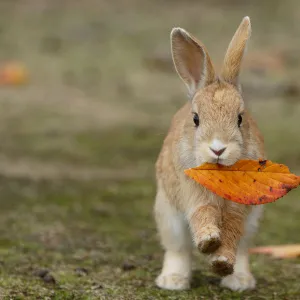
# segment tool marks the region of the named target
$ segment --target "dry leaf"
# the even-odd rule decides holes
[[[288,167],[282,164],[278,164],[268,160],[241,160],[231,166],[225,166],[217,164],[213,164],[207,163],[198,167],[185,170],[185,174],[218,195],[228,200],[244,204],[251,205],[263,204],[273,202],[287,194],[292,189],[296,188],[300,183],[300,176],[293,174],[291,174]]]
[[[254,253],[269,254],[276,258],[295,258],[300,256],[300,244],[291,244],[289,245],[283,245],[271,246],[259,247],[253,248],[249,250],[250,253]]]
[[[0,70],[0,85],[21,85],[27,83],[28,79],[28,75],[25,66],[19,63],[8,63],[7,65],[3,66]]]

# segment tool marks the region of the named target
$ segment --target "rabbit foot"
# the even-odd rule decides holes
[[[224,256],[220,255],[221,256],[214,256],[211,261],[212,268],[213,272],[221,276],[224,276],[232,274],[234,269],[234,264],[230,262],[228,258]]]
[[[256,285],[256,281],[252,274],[251,273],[247,271],[247,272],[235,272],[231,275],[224,277],[221,282],[221,286],[224,287],[228,288],[234,291],[242,291],[254,289]]]
[[[220,247],[221,243],[220,235],[219,232],[215,231],[213,231],[201,237],[200,242],[199,240],[197,248],[198,246],[199,251],[205,254],[209,254],[214,252]]]
[[[161,288],[163,289],[174,290],[185,290],[190,288],[190,281],[188,277],[185,277],[179,274],[173,273],[171,274],[162,274],[157,277],[156,281],[156,285]]]

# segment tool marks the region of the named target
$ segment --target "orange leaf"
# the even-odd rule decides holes
[[[0,69],[0,85],[20,85],[25,84],[28,80],[28,76],[26,68],[22,64],[18,63],[9,63],[1,68]]]
[[[282,164],[274,163],[268,160],[241,160],[231,166],[226,166],[215,164],[205,163],[204,165],[194,168],[186,169],[184,173],[216,194],[226,199],[243,204],[252,205],[263,204],[273,202],[287,194],[292,189],[296,188],[300,183],[300,176],[290,173],[289,168]]]
[[[276,258],[295,258],[300,256],[300,244],[291,244],[287,245],[269,246],[262,247],[258,247],[250,249],[249,252],[252,253],[269,254]]]

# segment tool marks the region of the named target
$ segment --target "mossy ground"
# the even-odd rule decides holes
[[[270,6],[254,1],[252,6],[235,1],[171,2],[140,2],[132,0],[128,2],[86,1],[14,1],[1,1],[0,55],[2,60],[20,59],[30,71],[29,85],[19,88],[1,88],[0,94],[0,299],[214,299],[300,299],[300,260],[275,260],[265,256],[251,255],[251,267],[258,283],[255,292],[236,293],[220,288],[218,284],[220,279],[211,272],[203,257],[196,253],[192,290],[183,292],[164,291],[155,287],[154,280],[160,271],[163,253],[158,240],[152,213],[155,191],[154,164],[172,115],[185,100],[184,89],[169,63],[167,70],[156,69],[156,47],[169,57],[169,29],[180,24],[201,37],[217,58],[221,57],[237,24],[245,14],[253,17],[253,45],[250,49],[285,49],[291,56],[300,44],[294,38],[298,33],[291,20],[296,20],[298,1],[285,1],[284,8],[277,1],[275,7],[281,14],[270,14]],[[300,103],[297,96],[285,95],[283,91],[274,97],[268,97],[268,91],[257,88],[252,84],[249,89],[249,106],[265,136],[268,158],[289,165],[293,172],[300,173]],[[291,192],[284,198],[275,203],[266,205],[265,214],[253,245],[300,243],[300,189]],[[256,78],[267,86],[271,82],[294,82],[300,60],[296,57],[292,64],[286,64],[284,69],[272,70],[262,74],[256,71],[246,70],[244,79],[246,86]],[[222,18],[225,10],[228,15],[225,22]],[[222,47],[214,47],[216,38]],[[49,272],[48,277],[42,276],[43,270]],[[280,24],[277,28],[265,24]]]
[[[135,142],[147,145],[147,151],[136,154],[136,163],[148,162],[145,173],[131,179],[90,180],[86,181],[19,178],[10,178],[3,175],[0,179],[1,203],[0,222],[1,252],[1,294],[14,299],[176,299],[297,299],[300,292],[299,282],[300,270],[300,262],[296,260],[278,261],[267,257],[253,255],[251,259],[253,271],[258,281],[258,288],[253,292],[240,294],[221,289],[218,285],[219,278],[211,273],[209,267],[202,257],[196,255],[194,276],[192,290],[187,292],[170,292],[157,289],[154,284],[154,278],[159,273],[163,253],[159,245],[152,214],[153,199],[155,194],[155,187],[152,174],[154,157],[147,152],[158,153],[162,137],[153,138],[153,131],[145,130],[141,136],[139,130],[135,136]],[[266,213],[255,241],[256,244],[262,245],[300,242],[298,215],[300,211],[299,199],[300,193],[296,190],[278,202],[266,206]],[[117,157],[132,145],[132,130],[123,129],[119,131],[123,138],[116,149],[111,153]],[[55,284],[45,282],[35,274],[42,269],[48,269],[56,280]],[[95,147],[100,149],[101,133],[99,133],[98,146],[95,138],[86,134],[86,148]],[[105,142],[113,147],[115,140],[111,138]],[[119,167],[125,170],[127,163],[120,162]],[[100,157],[106,153],[99,151]]]

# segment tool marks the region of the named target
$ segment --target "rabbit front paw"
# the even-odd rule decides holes
[[[208,230],[200,236],[199,240],[197,242],[197,247],[199,250],[201,252],[205,254],[209,254],[214,252],[219,248],[221,244],[221,240],[219,231],[218,229],[214,229],[212,230]]]
[[[213,272],[221,276],[226,276],[232,274],[234,269],[234,263],[231,262],[227,257],[220,255],[216,255],[211,259],[211,263]]]

